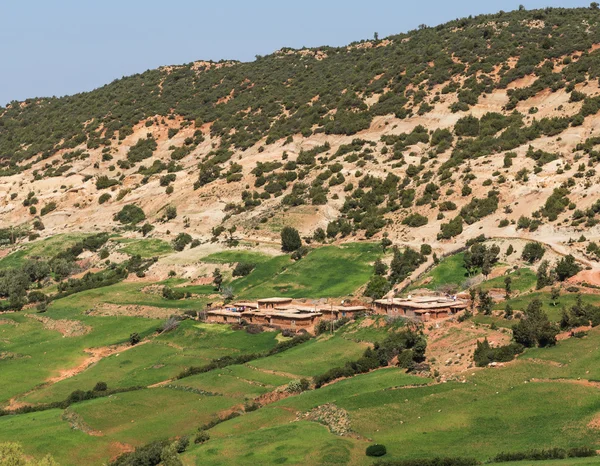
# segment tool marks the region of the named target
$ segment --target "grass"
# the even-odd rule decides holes
[[[290,382],[291,378],[269,373],[262,372],[247,366],[236,365],[210,372],[197,375],[180,380],[174,383],[182,386],[191,387],[209,392],[222,394],[228,396],[251,399],[262,395]]]
[[[220,396],[206,396],[195,393],[165,388],[155,388],[139,391],[122,393],[74,405],[70,408],[82,417],[86,424],[110,439],[138,446],[154,440],[193,433],[199,426],[208,422],[220,412],[239,404],[243,400]]]
[[[0,325],[0,338],[2,342],[2,352],[8,352],[18,356],[13,359],[0,360],[2,375],[0,379],[0,405],[13,397],[28,391],[52,377],[58,376],[62,369],[75,367],[83,362],[88,356],[84,351],[85,348],[104,346],[126,342],[130,334],[135,332],[145,335],[153,331],[158,326],[158,321],[150,319],[141,319],[130,317],[98,317],[85,319],[86,324],[93,324],[90,333],[82,336],[65,338],[57,331],[45,329],[41,323],[27,317],[23,314],[3,315],[3,319],[14,321],[17,325]],[[86,385],[85,389],[92,388]]]
[[[227,250],[211,254],[202,258],[202,262],[213,264],[232,264],[240,262],[252,263],[257,264],[264,263],[272,259],[272,257],[258,252],[241,250]]]
[[[382,255],[380,246],[374,243],[353,243],[339,247],[335,246],[326,246],[311,250],[307,256],[296,262],[290,260],[288,256],[277,256],[259,264],[249,275],[232,282],[236,294],[246,298],[257,298],[266,296],[303,297],[319,298],[324,297],[338,297],[350,295],[367,282],[372,274],[372,263]]]
[[[410,287],[411,289],[418,288],[436,289],[437,288],[444,285],[454,285],[458,286],[464,282],[468,277],[467,271],[464,266],[464,253],[458,253],[445,258],[419,281]],[[426,279],[430,279],[429,283],[423,283]]]
[[[240,331],[233,331],[227,326],[221,326],[214,324],[202,324],[189,320],[184,322],[174,331],[157,337],[152,342],[134,347],[106,358],[82,373],[32,393],[24,399],[29,402],[57,401],[65,399],[71,392],[78,389],[89,390],[99,381],[106,382],[110,388],[117,388],[137,386],[146,386],[170,379],[189,366],[206,364],[212,360],[227,355],[267,350],[276,345],[276,333],[269,332],[253,335]]]
[[[524,267],[508,274],[512,278],[511,287],[512,291],[525,292],[534,289],[537,280],[536,274],[531,269]],[[505,274],[483,282],[478,287],[487,290],[494,288],[498,288],[505,289]]]
[[[80,234],[60,234],[41,240],[25,244],[19,250],[12,253],[0,260],[0,268],[9,268],[22,266],[29,258],[40,258],[48,260],[60,252],[64,251],[90,234]]]
[[[253,367],[290,374],[300,377],[310,377],[325,372],[329,369],[343,364],[347,361],[356,359],[362,355],[367,346],[346,339],[336,334],[332,337],[324,336],[278,354],[253,361],[249,365]]]
[[[171,244],[163,240],[154,238],[142,239],[135,239],[120,238],[111,240],[124,245],[120,250],[120,251],[130,255],[139,255],[143,258],[149,258],[164,255],[173,252]]]
[[[562,294],[555,304],[552,302],[550,293],[545,291],[541,291],[522,295],[512,298],[505,302],[499,303],[494,306],[494,309],[501,310],[505,308],[506,304],[510,304],[513,310],[525,310],[528,304],[535,299],[539,299],[542,301],[544,310],[548,315],[550,319],[556,321],[560,320],[562,307],[569,308],[575,304],[577,297],[577,293],[568,293]],[[587,304],[600,305],[600,295],[588,294],[582,294],[582,301]]]

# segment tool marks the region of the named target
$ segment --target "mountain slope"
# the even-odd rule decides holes
[[[574,252],[583,259],[586,243],[569,244],[585,230],[587,239],[598,237],[596,213],[596,128],[599,121],[600,12],[593,8],[520,11],[468,18],[375,41],[365,41],[340,48],[284,49],[251,63],[201,62],[153,70],[117,81],[91,92],[58,99],[33,99],[0,109],[0,150],[3,176],[0,180],[0,223],[5,227],[20,225],[23,236],[33,227],[44,235],[76,230],[107,230],[123,227],[112,217],[129,203],[142,207],[157,236],[169,237],[185,230],[201,240],[210,238],[215,228],[236,226],[239,239],[273,241],[283,224],[294,224],[307,236],[322,227],[330,239],[371,237],[385,230],[393,240],[416,245],[426,241],[442,253],[483,232],[490,236],[524,236],[546,241],[562,252]],[[166,215],[168,206],[176,207],[177,216]]]

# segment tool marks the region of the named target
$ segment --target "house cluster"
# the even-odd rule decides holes
[[[206,321],[210,323],[240,323],[257,324],[296,331],[304,331],[314,333],[315,326],[322,320],[330,321],[345,318],[352,318],[358,315],[375,313],[396,317],[400,317],[425,322],[431,320],[449,317],[466,308],[468,304],[467,301],[454,297],[412,297],[406,298],[393,298],[376,300],[372,305],[365,304],[347,303],[341,305],[321,304],[310,305],[304,300],[300,301],[289,298],[274,297],[261,299],[251,302],[238,302],[220,307],[208,309],[206,313]]]
[[[397,298],[379,299],[374,302],[374,311],[379,314],[384,314],[395,317],[405,317],[424,322],[449,317],[467,308],[468,302],[455,296],[450,297],[424,296],[415,297],[409,296],[406,298]]]

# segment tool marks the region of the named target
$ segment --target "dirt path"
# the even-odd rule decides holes
[[[88,348],[83,351],[89,355],[80,364],[73,368],[65,369],[61,370],[59,375],[49,378],[45,382],[26,392],[10,399],[7,406],[4,409],[8,411],[13,411],[31,404],[25,402],[19,401],[19,399],[41,390],[66,379],[71,378],[83,372],[103,359],[114,354],[120,353],[149,342],[151,340],[145,340],[134,346],[126,344],[95,348]]]

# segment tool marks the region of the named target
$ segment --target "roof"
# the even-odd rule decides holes
[[[437,297],[434,296],[430,297],[401,298],[381,299],[374,301],[378,304],[397,306],[418,309],[432,309],[448,307],[455,308],[463,308],[467,306],[466,302],[462,300],[444,297]]]
[[[237,302],[233,304],[233,305],[237,307],[245,307],[256,308],[258,307],[258,303],[256,302]]]
[[[292,301],[292,298],[273,297],[271,298],[258,299],[257,301],[259,303],[288,303]]]
[[[318,309],[314,306],[287,304],[289,305],[275,307],[276,310],[289,311],[294,311],[307,312],[311,313],[318,312]]]
[[[317,316],[321,316],[322,314],[317,312],[317,313],[304,313],[282,312],[275,312],[277,313],[266,314],[272,317],[279,317],[289,319],[299,320],[306,319],[311,319]]]
[[[218,315],[222,316],[241,317],[242,313],[234,311],[227,309],[218,309],[216,310],[211,310],[206,313],[209,315]]]
[[[369,309],[365,306],[356,305],[354,306],[323,306],[319,307],[319,312],[323,312],[342,311],[351,312],[357,312],[366,311]]]

